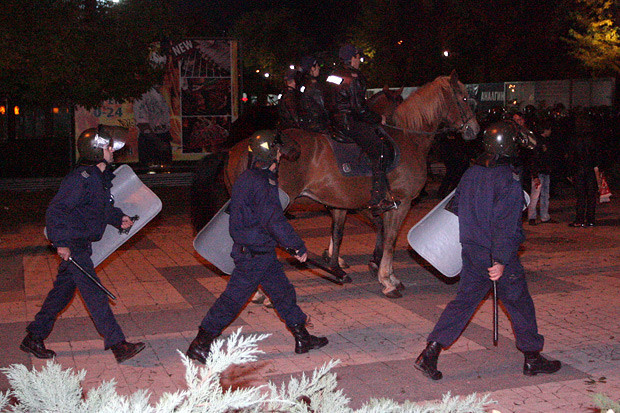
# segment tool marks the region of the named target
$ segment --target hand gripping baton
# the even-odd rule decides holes
[[[70,256],[69,261],[72,263],[98,287],[112,299],[114,300],[117,298],[113,294],[94,277],[89,273],[71,257]]]

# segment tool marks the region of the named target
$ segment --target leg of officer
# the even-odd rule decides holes
[[[505,268],[503,276],[497,281],[497,290],[498,298],[502,303],[506,309],[511,319],[515,335],[516,343],[517,348],[523,351],[539,351],[543,348],[544,340],[543,336],[538,333],[534,304],[528,289],[523,268],[516,255]]]
[[[75,294],[76,286],[70,271],[72,264],[67,261],[62,261],[59,266],[57,276],[53,286],[44,301],[41,308],[27,328],[27,332],[31,334],[43,341],[51,332],[58,315],[69,303]]]
[[[270,297],[275,309],[285,322],[289,328],[299,324],[305,325],[306,320],[306,316],[296,302],[296,294],[295,289],[286,276],[281,265],[274,253],[274,255],[265,256],[264,263],[267,269],[263,274],[260,282],[266,294]]]
[[[200,328],[213,337],[217,337],[239,314],[259,285],[259,275],[262,270],[257,266],[255,259],[235,259],[235,267],[224,292],[220,295],[201,322]]]
[[[547,359],[540,354],[544,344],[544,337],[538,333],[534,304],[528,290],[523,268],[515,254],[505,268],[504,273],[498,281],[498,296],[510,316],[514,330],[517,348],[524,353],[523,374],[529,376],[540,374],[552,374],[561,369],[561,362]]]
[[[125,340],[125,337],[111,309],[107,295],[72,264],[70,264],[71,272],[74,282],[80,292],[88,310],[99,333],[103,336],[105,349],[108,349]],[[89,274],[98,279],[90,255],[90,251],[78,250],[72,250],[73,259],[85,269]]]
[[[474,313],[478,305],[491,288],[491,282],[488,277],[488,268],[490,264],[490,252],[483,248],[463,245],[462,253],[463,267],[460,276],[461,278],[456,298],[447,305],[435,327],[428,338],[428,342],[438,342],[444,347],[450,346],[460,335]]]
[[[465,244],[462,250],[463,265],[460,283],[456,298],[448,304],[432,332],[429,334],[427,346],[418,357],[415,362],[415,367],[433,380],[438,380],[442,379],[442,374],[437,368],[437,362],[440,351],[445,347],[450,346],[459,336],[472,316],[480,302],[488,292],[491,286],[491,282],[488,277],[488,269],[490,261],[490,253],[487,249]]]

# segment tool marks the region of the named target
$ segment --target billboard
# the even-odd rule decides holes
[[[99,127],[113,136],[122,136],[126,141],[126,148],[115,156],[116,162],[131,163],[137,162],[145,166],[167,164],[173,161],[201,160],[205,153],[218,151],[227,139],[231,124],[238,116],[239,101],[237,41],[225,39],[186,39],[178,43],[169,45],[164,54],[156,44],[153,60],[166,67],[162,85],[156,85],[137,99],[123,102],[106,101],[99,107],[89,110],[77,106],[75,113],[75,140],[85,129]]]

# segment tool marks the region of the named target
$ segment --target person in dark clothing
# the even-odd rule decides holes
[[[277,134],[271,131],[257,131],[250,139],[249,149],[252,160],[251,167],[242,173],[234,184],[229,206],[230,218],[230,234],[233,240],[232,256],[235,266],[225,290],[209,310],[199,326],[198,333],[186,353],[188,357],[201,363],[205,363],[209,353],[212,341],[233,321],[256,290],[260,286],[270,298],[274,307],[292,333],[295,339],[295,353],[299,354],[325,346],[328,342],[327,338],[310,335],[305,326],[307,317],[296,303],[296,294],[293,286],[287,278],[277,257],[275,248],[278,244],[295,252],[295,258],[301,262],[305,262],[307,258],[307,251],[304,243],[284,216],[278,195],[277,170],[280,154]]]
[[[598,146],[595,141],[592,121],[586,113],[578,113],[575,118],[573,138],[569,152],[569,162],[572,172],[576,196],[576,211],[575,220],[568,226],[575,227],[590,227],[595,225],[595,212],[598,195],[598,186],[596,178],[596,174],[599,166],[599,153]]]
[[[92,243],[101,239],[107,225],[126,230],[133,226],[133,221],[118,208],[114,207],[110,192],[114,175],[109,165],[113,160],[113,152],[123,147],[125,142],[112,138],[96,129],[88,129],[82,133],[78,139],[78,148],[81,158],[81,165],[65,177],[58,192],[52,200],[46,212],[46,227],[47,235],[62,260],[59,267],[57,277],[40,310],[26,329],[27,335],[20,345],[20,349],[37,357],[45,359],[54,357],[56,353],[46,348],[43,341],[51,332],[57,316],[71,302],[77,287],[83,299],[99,333],[103,336],[105,349],[111,349],[118,363],[128,360],[145,348],[144,343],[128,343],[110,308],[107,295],[81,272],[69,259],[71,258],[94,277],[96,275],[91,257],[92,251]]]
[[[542,122],[540,125],[541,131],[537,136],[537,144],[533,151],[530,161],[531,182],[530,203],[528,207],[528,221],[529,225],[537,225],[537,205],[539,208],[541,223],[558,223],[550,218],[549,211],[550,186],[551,182],[551,172],[554,160],[554,152],[552,144],[552,128],[550,122]]]
[[[301,102],[301,95],[297,87],[297,80],[298,72],[293,69],[288,69],[284,75],[285,87],[281,95],[277,106],[279,119],[278,126],[280,130],[291,128],[302,128],[302,124],[305,118],[302,113]]]
[[[543,336],[538,333],[534,304],[528,290],[523,267],[517,254],[519,246],[524,240],[521,219],[522,210],[525,203],[518,172],[511,163],[516,153],[518,140],[527,145],[531,145],[514,123],[507,121],[491,125],[484,132],[485,153],[476,159],[476,163],[466,171],[457,188],[452,204],[452,211],[458,216],[463,265],[460,275],[460,283],[456,298],[448,304],[428,338],[427,346],[415,361],[415,367],[433,380],[439,380],[444,376],[437,368],[437,361],[441,349],[451,346],[461,334],[481,301],[492,287],[492,282],[497,282],[497,293],[512,321],[517,348],[525,354],[523,374],[530,376],[542,373],[554,373],[562,367],[560,361],[549,361],[540,355],[544,342]]]
[[[341,64],[327,79],[332,85],[328,107],[335,129],[355,142],[370,159],[372,170],[372,180],[371,197],[369,205],[374,215],[378,215],[384,212],[398,207],[398,203],[391,199],[387,199],[389,188],[386,172],[387,165],[382,161],[385,148],[383,141],[384,132],[381,131],[381,124],[385,124],[385,117],[371,111],[366,102],[366,78],[359,69],[362,57],[361,53],[354,45],[348,44],[340,48],[339,53]]]
[[[325,105],[325,92],[323,88],[323,84],[319,82],[320,66],[316,58],[309,56],[305,56],[301,61],[300,65],[302,76],[300,91],[301,95],[301,104],[306,120],[304,124],[305,129],[325,134],[330,133],[330,125],[329,114]]]
[[[444,163],[446,171],[445,175],[442,180],[436,196],[442,199],[446,197],[458,184],[463,174],[469,166],[470,161],[467,149],[463,140],[459,135],[452,133],[446,133],[438,137],[439,152],[440,160]]]

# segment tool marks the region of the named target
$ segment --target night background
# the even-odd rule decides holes
[[[576,79],[617,79],[620,74],[619,8],[616,2],[605,0],[563,0],[552,2],[525,0],[437,0],[407,1],[403,0],[277,1],[122,0],[114,1],[82,0],[5,0],[0,7],[0,104],[8,114],[0,113],[1,144],[6,153],[43,157],[56,150],[62,164],[73,165],[74,159],[66,159],[73,143],[58,131],[58,121],[71,130],[73,122],[71,111],[77,105],[92,110],[107,101],[131,101],[162,81],[165,68],[150,63],[152,44],[173,45],[187,39],[230,39],[239,42],[240,93],[255,98],[250,101],[264,106],[268,95],[277,95],[282,88],[282,74],[292,64],[298,64],[302,56],[313,55],[322,63],[324,77],[336,62],[339,47],[346,43],[353,43],[371,58],[362,67],[371,88],[392,87],[416,87],[456,70],[460,81],[466,84],[479,84]],[[14,106],[32,109],[46,134],[56,136],[57,144],[42,136],[37,143],[20,141],[16,128],[20,120],[10,112]],[[47,171],[25,171],[29,164],[0,165],[25,175],[63,174],[51,160]],[[241,114],[249,108],[250,102],[241,105]]]
[[[335,60],[339,46],[351,41],[373,58],[365,66],[372,87],[393,86],[418,86],[456,68],[464,83],[519,81],[615,76],[619,75],[618,5],[614,2],[595,0],[563,0],[554,2],[526,1],[442,0],[406,1],[402,0],[276,1],[121,0],[117,3],[92,0],[5,0],[0,10],[0,22],[4,29],[0,41],[0,94],[37,102],[51,101],[96,105],[103,99],[137,96],[149,87],[157,73],[147,62],[149,43],[165,39],[173,41],[188,37],[226,37],[240,40],[245,88],[262,87],[252,75],[257,70],[274,74],[271,81],[276,82],[287,66],[307,54],[319,56],[326,65]]]

